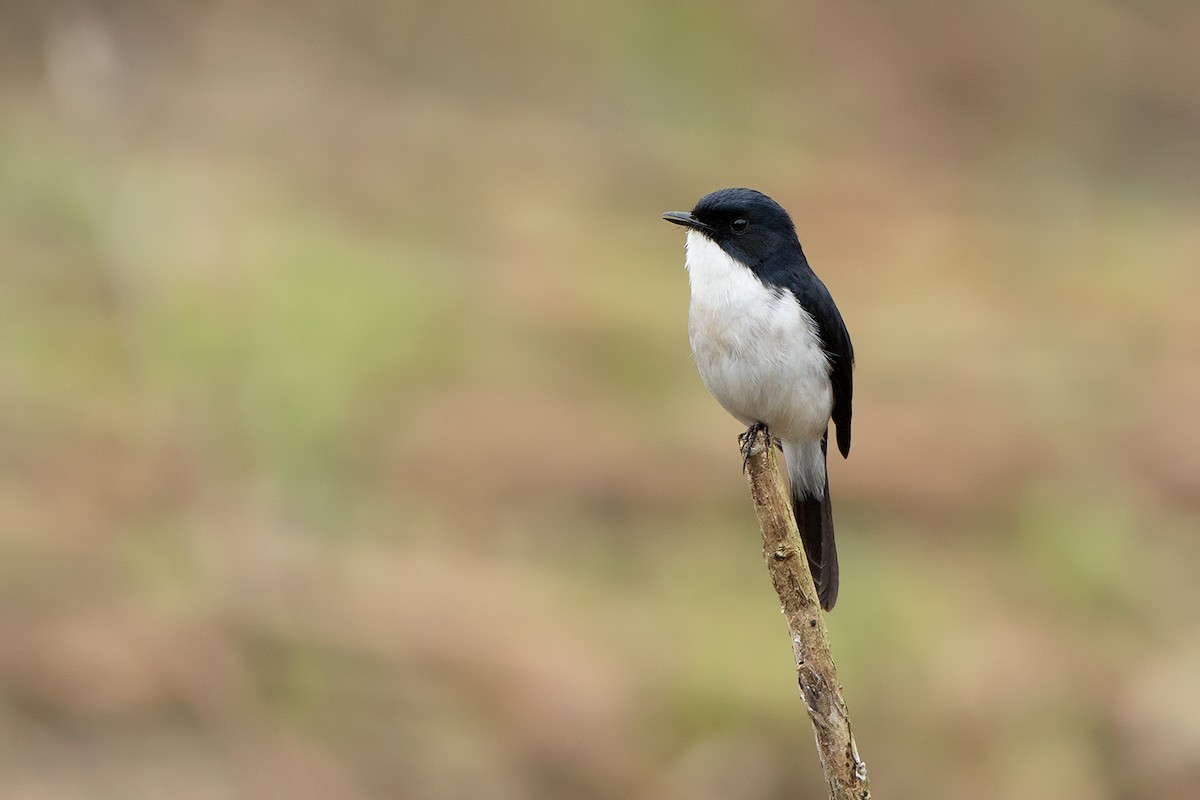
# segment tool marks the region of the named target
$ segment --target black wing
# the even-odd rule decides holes
[[[803,307],[810,313],[816,323],[822,344],[830,360],[833,400],[832,419],[836,426],[836,438],[838,449],[844,457],[848,457],[851,441],[851,431],[854,353],[850,337],[839,311],[826,287],[813,272],[808,271],[803,280],[795,280],[791,288]]]

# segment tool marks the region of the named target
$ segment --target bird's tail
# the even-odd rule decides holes
[[[815,442],[784,443],[784,453],[788,468],[794,514],[821,606],[827,611],[833,608],[838,594],[839,574],[827,473],[825,469],[826,453],[826,439],[822,438],[818,453]]]

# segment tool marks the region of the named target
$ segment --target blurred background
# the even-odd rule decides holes
[[[862,753],[880,798],[1075,799],[1189,797],[1200,777],[1200,101],[1200,6],[1187,0],[1046,2],[557,2],[4,0],[0,13],[0,795],[7,800],[277,798],[636,798],[750,800],[824,796],[824,788],[735,447],[739,428],[704,391],[689,360],[682,233],[658,218],[726,185],[762,188],[794,213],[808,256],[839,302],[858,350],[853,453],[831,465],[843,573],[841,602],[828,621]]]

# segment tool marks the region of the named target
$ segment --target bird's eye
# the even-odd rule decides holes
[[[739,234],[743,233],[749,228],[749,221],[743,218],[736,218],[730,224],[730,228],[734,233]]]

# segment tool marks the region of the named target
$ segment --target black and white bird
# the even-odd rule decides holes
[[[663,219],[687,228],[685,263],[690,283],[689,336],[691,348],[702,382],[728,412],[748,427],[763,426],[781,442],[790,481],[793,508],[822,608],[831,610],[838,595],[838,566],[826,467],[829,420],[835,424],[837,447],[845,458],[850,450],[854,354],[847,328],[827,288],[808,265],[789,214],[771,198],[755,190],[734,187],[705,195],[690,212],[667,212]]]

